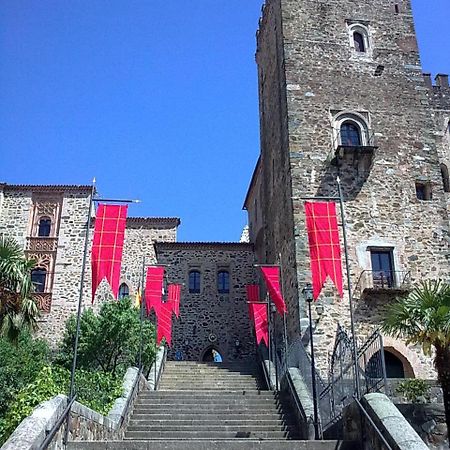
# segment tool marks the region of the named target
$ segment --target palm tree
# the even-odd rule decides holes
[[[38,315],[38,308],[31,295],[34,289],[31,279],[31,271],[35,264],[33,260],[26,259],[22,250],[18,243],[12,238],[0,235],[0,335],[6,336],[10,340],[15,341],[23,328],[36,328],[36,319]]]
[[[399,299],[388,308],[382,326],[382,330],[393,337],[405,339],[408,344],[420,344],[425,354],[429,356],[434,355],[434,363],[443,392],[447,428],[450,432],[450,285],[441,281],[424,281],[406,297]]]

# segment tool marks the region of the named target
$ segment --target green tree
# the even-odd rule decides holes
[[[410,293],[407,297],[399,299],[388,308],[382,326],[383,331],[395,337],[405,339],[408,344],[420,344],[425,354],[431,356],[434,349],[434,362],[443,393],[447,427],[450,431],[450,285],[440,281],[428,281],[422,283]]]
[[[128,366],[137,366],[139,362],[140,332],[141,324],[139,310],[133,307],[131,298],[125,298],[118,301],[105,302],[101,307],[99,314],[95,314],[92,309],[86,309],[81,315],[79,346],[78,351],[77,366],[89,370],[101,369],[103,371],[122,375]],[[75,339],[76,325],[76,316],[71,316],[66,324],[66,328],[57,361],[70,369],[73,355],[73,344]],[[145,319],[142,325],[143,350],[142,359],[144,368],[148,370],[155,357],[154,342],[154,326]]]
[[[36,326],[36,319],[38,315],[38,308],[31,295],[33,291],[33,285],[31,281],[31,270],[35,266],[35,262],[26,258],[23,251],[17,242],[12,238],[1,235],[0,238],[0,334],[13,341],[16,341],[22,329],[27,328],[34,329]]]

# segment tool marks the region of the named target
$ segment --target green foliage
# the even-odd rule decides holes
[[[419,401],[421,397],[425,398],[429,395],[430,387],[426,381],[421,379],[407,379],[401,383],[397,386],[396,391],[401,394],[410,402],[415,403]]]
[[[116,301],[104,302],[98,315],[90,309],[86,309],[82,314],[80,326],[80,335],[78,353],[78,366],[87,370],[94,370],[98,369],[115,374],[123,374],[128,366],[138,366],[138,360],[140,341],[140,331],[141,323],[139,310],[134,308],[130,297]],[[76,329],[76,321],[73,315],[68,321],[57,361],[66,367],[70,368],[73,352],[73,345]],[[145,368],[149,368],[155,357],[154,342],[154,326],[149,322],[144,320],[142,333],[143,337],[143,363]]]
[[[4,338],[0,338],[0,417],[4,415],[10,403],[20,389],[33,382],[43,367],[49,363],[50,355],[50,350],[48,344],[43,339],[33,339],[28,331],[23,331],[19,336],[17,343],[14,344]]]
[[[33,291],[33,286],[31,280],[31,270],[36,265],[34,261],[26,259],[23,250],[15,240],[7,236],[0,235],[0,332],[2,336],[6,336],[11,341],[16,341],[22,329],[27,328],[35,329],[36,325],[36,319],[38,315],[38,309],[36,304],[30,296]]]
[[[0,446],[24,418],[28,416],[38,404],[62,393],[67,394],[70,382],[70,371],[59,366],[44,366],[34,381],[21,390],[13,401],[4,417],[0,419]],[[109,412],[116,398],[122,395],[122,380],[108,373],[77,370],[76,375],[76,385],[80,387],[77,392],[77,401],[105,415]]]
[[[432,350],[432,346],[440,346],[445,348],[450,346],[450,285],[439,281],[428,281],[421,283],[419,287],[415,288],[406,298],[398,299],[393,305],[388,308],[382,327],[383,331],[395,337],[402,338],[406,340],[408,344],[420,344],[425,354],[431,355]]]

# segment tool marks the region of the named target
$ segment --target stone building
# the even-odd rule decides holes
[[[39,185],[16,185],[0,184],[0,234],[5,234],[13,237],[22,245],[28,257],[35,259],[38,264],[32,275],[36,288],[35,296],[42,314],[40,320],[40,334],[54,343],[61,337],[66,319],[76,311],[78,304],[87,217],[92,186],[58,185],[49,186]],[[157,241],[175,241],[177,229],[180,222],[179,218],[141,218],[131,217],[127,220],[119,295],[134,294],[140,283],[144,256],[147,265],[156,263],[153,243]],[[91,282],[89,251],[83,296],[83,307],[91,305]],[[103,282],[97,292],[95,305],[99,305],[102,299],[109,295],[109,287]],[[90,248],[95,217],[92,217],[89,244]]]
[[[258,68],[261,151],[244,205],[248,212],[250,241],[254,243],[258,262],[281,264],[284,282],[283,291],[290,311],[287,319],[288,339],[290,343],[297,336],[306,316],[301,291],[310,278],[309,256],[304,213],[304,197],[337,197],[337,176],[341,179],[345,207],[351,286],[355,299],[354,309],[357,335],[360,342],[378,325],[382,308],[399,294],[408,292],[412,284],[424,279],[449,278],[448,160],[450,141],[448,136],[449,108],[448,76],[438,75],[436,86],[431,86],[430,76],[423,77],[410,0],[357,2],[353,0],[328,1],[296,0],[266,0],[257,35],[256,59]],[[338,322],[349,328],[348,295],[341,301],[332,287],[327,285],[317,305],[315,332],[320,366],[325,370]],[[400,361],[405,375],[427,377],[435,374],[429,361],[419,349],[386,337],[385,348],[396,362]]]
[[[246,294],[246,286],[255,282],[253,245],[246,243],[178,243],[157,242],[155,246],[158,263],[166,266],[167,282],[183,284],[180,307],[180,318],[173,323],[173,346],[168,355],[169,359],[200,360],[211,360],[213,350],[219,353],[223,361],[244,360],[253,359],[256,348],[249,317]]]

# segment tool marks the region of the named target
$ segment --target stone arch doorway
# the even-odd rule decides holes
[[[386,378],[414,378],[414,373],[411,365],[407,359],[404,356],[394,349],[389,347],[383,347],[386,370]],[[366,375],[370,377],[376,378],[381,375],[380,356],[379,350],[371,357],[366,366]]]
[[[203,352],[200,359],[203,362],[223,362],[223,358],[222,354],[219,349],[215,346],[208,346]]]

